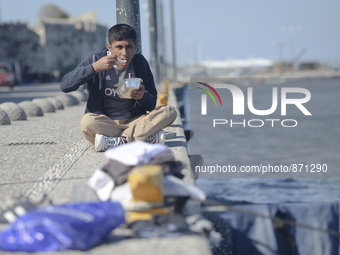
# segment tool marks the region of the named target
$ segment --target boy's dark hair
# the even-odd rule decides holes
[[[129,40],[130,38],[135,44],[136,42],[136,31],[130,26],[126,24],[119,24],[112,26],[108,31],[108,40],[109,44],[111,44],[115,41]]]

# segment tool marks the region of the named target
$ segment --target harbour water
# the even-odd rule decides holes
[[[272,104],[272,88],[276,87],[279,93],[277,110],[269,116],[256,116],[247,109],[247,103],[245,99],[245,114],[241,116],[234,115],[231,93],[226,93],[221,89],[216,89],[223,103],[223,107],[219,105],[216,95],[210,91],[217,101],[215,105],[208,94],[207,99],[207,115],[201,115],[201,95],[205,93],[201,89],[197,89],[201,84],[190,84],[188,96],[190,95],[190,128],[194,133],[189,145],[190,155],[197,154],[202,156],[204,161],[203,166],[210,166],[215,172],[200,173],[196,183],[207,195],[209,199],[229,204],[269,204],[292,203],[313,203],[335,201],[340,201],[340,84],[340,79],[320,79],[280,84],[256,84],[245,86],[239,86],[247,99],[247,91],[249,86],[253,87],[253,103],[255,109],[269,109]],[[311,99],[303,105],[312,115],[307,117],[296,105],[288,105],[286,115],[282,115],[280,100],[283,88],[305,88],[311,93]],[[274,172],[270,173],[256,172],[239,173],[240,166],[267,166],[286,167],[287,172]],[[224,171],[217,172],[219,166],[229,166],[234,166],[238,173]],[[228,124],[212,125],[215,118],[227,120]],[[283,119],[292,119],[297,122],[285,122],[286,126],[298,124],[294,127],[285,127],[281,125]],[[290,95],[286,97],[303,98],[306,94],[299,93]],[[228,220],[228,213],[222,213],[217,217]],[[326,168],[316,171],[317,163]],[[269,122],[265,119],[275,119],[281,121]],[[238,124],[231,126],[231,121]],[[206,83],[214,86],[214,83]],[[291,171],[297,168],[296,172]]]

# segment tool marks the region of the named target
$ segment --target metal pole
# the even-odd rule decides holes
[[[158,39],[159,37],[158,44],[159,59],[160,73],[160,80],[162,81],[167,77],[166,54],[165,36],[165,32],[166,30],[164,24],[164,12],[163,1],[161,0],[162,1],[158,1],[158,13],[157,11],[159,24],[158,29]]]
[[[176,59],[176,44],[175,27],[175,22],[174,5],[174,0],[170,0],[170,9],[171,15],[170,13],[171,19],[171,28],[172,46],[172,62],[173,76],[172,81],[175,82],[177,78],[177,74]]]
[[[156,0],[149,0],[149,16],[150,36],[150,62],[151,66],[154,76],[156,84],[158,84],[160,81],[159,63],[158,62],[159,59],[158,54],[158,48],[157,44],[158,44],[157,23],[157,17]]]
[[[122,23],[127,24],[131,26],[136,30],[137,38],[137,48],[136,53],[142,53],[141,34],[140,17],[140,13],[139,0],[116,0],[116,14],[117,24],[121,24]]]

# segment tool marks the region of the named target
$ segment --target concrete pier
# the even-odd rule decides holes
[[[0,148],[1,160],[0,169],[2,176],[0,183],[0,190],[3,199],[14,194],[24,194],[34,199],[38,199],[46,193],[54,204],[61,204],[73,201],[75,187],[86,183],[95,170],[102,166],[107,160],[102,153],[95,152],[83,138],[80,131],[80,121],[85,109],[85,103],[81,101],[79,105],[65,106],[65,110],[56,110],[56,112],[45,112],[43,117],[30,117],[25,121],[19,121],[13,122],[9,125],[0,126],[1,130],[0,137]],[[209,243],[205,236],[197,235],[190,235],[173,238],[140,239],[131,237],[131,232],[127,229],[120,228],[113,231],[109,237],[100,245],[86,252],[65,250],[64,254],[76,254],[80,253],[95,254],[162,254],[211,254]],[[184,166],[185,181],[193,182],[190,166],[190,161],[187,154],[186,142],[179,113],[178,118],[166,131],[175,134],[172,139],[167,139],[166,143],[174,154],[176,159],[182,161]],[[168,103],[178,108],[174,92],[170,90]],[[50,92],[47,97],[64,95],[57,90],[52,96]],[[24,253],[9,253],[4,252],[0,254],[26,254]],[[199,209],[194,204],[192,210]],[[57,83],[49,86],[59,86]]]

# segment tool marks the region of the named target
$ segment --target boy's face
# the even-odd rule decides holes
[[[125,69],[128,67],[134,56],[135,52],[137,48],[137,44],[136,44],[130,39],[126,39],[128,40],[117,41],[113,41],[112,45],[108,44],[107,45],[108,50],[111,52],[111,55],[116,56],[120,59],[127,60],[125,63],[121,63],[118,59],[116,63],[120,68]]]

